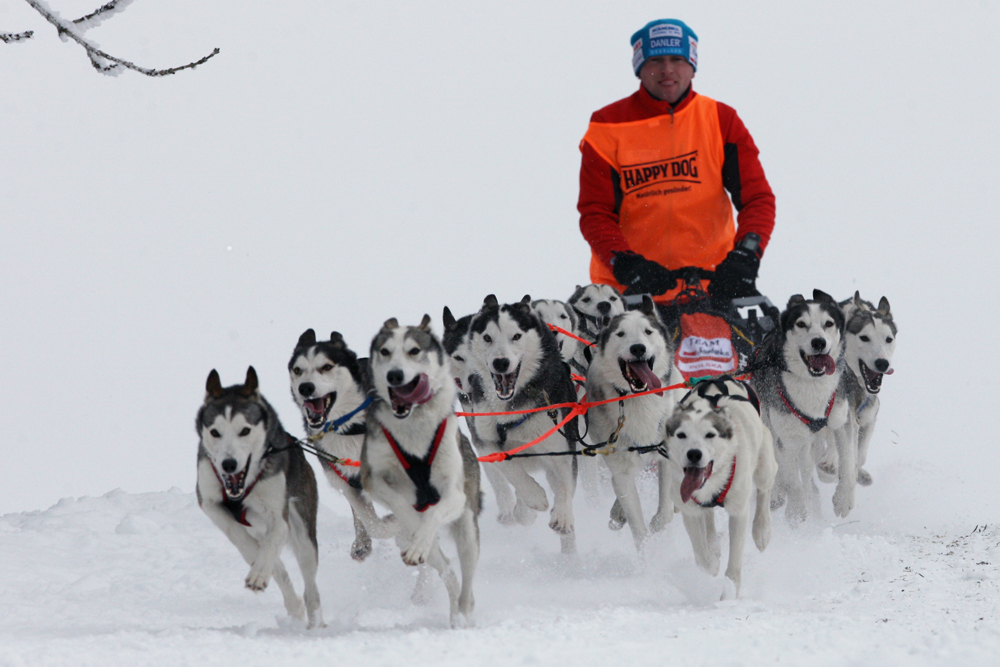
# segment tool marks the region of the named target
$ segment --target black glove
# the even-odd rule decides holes
[[[639,294],[646,293],[653,295],[660,295],[676,287],[677,282],[672,272],[656,262],[649,260],[638,254],[630,252],[615,252],[612,264],[612,271],[616,280],[626,287],[626,291]]]
[[[758,273],[760,260],[755,251],[741,245],[735,248],[717,265],[708,287],[709,294],[714,297],[728,299],[760,295],[755,286],[755,281]]]

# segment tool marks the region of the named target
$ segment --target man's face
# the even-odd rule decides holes
[[[654,98],[674,104],[678,101],[691,82],[695,75],[694,69],[684,57],[677,55],[651,57],[645,61],[640,69],[639,77],[644,87]]]

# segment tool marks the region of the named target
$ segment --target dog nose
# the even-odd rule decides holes
[[[231,458],[226,458],[222,463],[222,468],[224,472],[230,474],[234,473],[237,469],[237,463],[235,459]]]
[[[693,464],[699,463],[702,458],[702,454],[701,450],[697,449],[693,449],[688,451],[687,456],[688,460]]]
[[[605,315],[609,313],[611,308],[610,303],[606,301],[602,301],[597,304],[597,308],[600,313]]]
[[[493,366],[495,370],[499,373],[506,373],[510,367],[510,363],[509,359],[505,358],[498,358],[493,361]]]
[[[826,345],[826,340],[820,337],[816,337],[811,340],[811,345],[814,351],[819,352],[825,349]]]
[[[398,369],[394,369],[387,372],[386,377],[387,381],[390,386],[398,386],[403,384],[404,378],[404,374],[402,370]]]
[[[886,359],[880,358],[875,361],[874,364],[877,371],[881,373],[885,373],[889,368],[889,363]]]
[[[644,344],[634,344],[630,346],[630,352],[635,358],[640,359],[644,357],[646,349]]]
[[[315,390],[315,384],[308,382],[299,385],[298,392],[299,390],[300,395],[307,398],[313,394]]]

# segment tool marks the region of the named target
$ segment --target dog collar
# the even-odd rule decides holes
[[[416,457],[401,450],[394,439],[385,426],[380,424],[381,429],[400,463],[416,488],[416,502],[413,506],[416,511],[422,513],[429,507],[436,504],[440,501],[440,492],[430,483],[431,465],[435,457],[444,434],[448,420],[447,416],[438,427],[428,454],[422,458]]]
[[[370,406],[374,398],[370,394],[358,407],[337,419],[326,423],[322,429],[321,433],[326,433],[332,430],[335,434],[344,435],[357,435],[364,434],[366,430],[364,424],[356,424],[349,427],[343,432],[338,431],[343,424],[349,421],[360,412]]]
[[[822,418],[812,418],[805,415],[796,408],[787,397],[784,388],[783,382],[779,375],[779,381],[777,387],[779,396],[785,405],[791,412],[795,416],[807,426],[812,433],[816,433],[821,430],[826,426],[834,405],[837,393],[836,390],[833,392],[824,415]]]
[[[514,422],[506,423],[497,422],[496,427],[497,433],[500,440],[500,444],[504,445],[506,442],[507,433],[517,427],[524,423],[531,417],[533,413],[527,413]]]
[[[731,487],[734,478],[736,465],[736,457],[734,456],[729,478],[724,488],[717,494],[713,497],[711,501],[705,502],[698,502],[698,505],[704,508],[708,508],[723,507],[725,499]]]

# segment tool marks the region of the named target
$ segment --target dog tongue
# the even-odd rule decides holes
[[[662,386],[660,380],[652,371],[646,361],[630,361],[628,365],[632,373],[641,379],[648,389],[658,389]]]
[[[414,387],[411,391],[407,392],[400,388],[394,388],[393,391],[397,398],[402,402],[412,404],[423,404],[430,400],[433,396],[433,392],[430,386],[428,375],[422,373]]]
[[[307,409],[316,414],[322,414],[325,399],[323,398],[305,401],[304,400],[304,404],[307,408]]]
[[[712,473],[712,462],[703,468],[691,467],[684,468],[684,478],[681,484],[680,493],[682,502],[686,502],[690,499],[693,492],[703,487]]]
[[[887,375],[891,375],[894,373],[894,369],[890,368],[883,374]]]
[[[823,355],[815,355],[811,357],[812,363],[817,367],[821,367],[826,375],[834,374],[836,370],[836,363],[831,355],[825,354]]]

